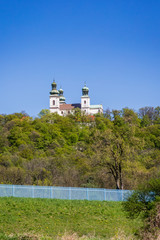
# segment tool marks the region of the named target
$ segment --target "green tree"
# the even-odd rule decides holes
[[[50,114],[50,111],[47,109],[42,109],[38,115],[40,118],[49,114]]]

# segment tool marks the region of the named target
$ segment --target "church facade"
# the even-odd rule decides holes
[[[73,113],[75,108],[80,108],[85,114],[89,115],[93,115],[99,113],[103,113],[103,107],[101,104],[97,105],[91,105],[90,102],[90,98],[88,94],[89,92],[89,88],[85,85],[82,89],[81,103],[71,104],[67,104],[65,100],[65,98],[63,94],[63,89],[61,89],[57,90],[57,85],[54,80],[52,84],[51,83],[52,89],[50,93],[50,108],[49,108],[51,113],[57,113],[62,116],[65,116]]]

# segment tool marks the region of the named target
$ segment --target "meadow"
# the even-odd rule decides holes
[[[128,219],[122,207],[122,202],[117,202],[77,200],[40,199],[37,199],[5,197],[0,199],[0,239],[8,240],[27,239],[33,239],[37,240],[42,239],[74,240],[81,239],[92,239],[96,240],[109,239],[130,239],[136,239],[134,235],[142,225],[142,221],[138,218],[134,220]]]

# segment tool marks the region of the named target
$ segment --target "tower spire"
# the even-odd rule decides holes
[[[60,100],[60,104],[64,104],[65,102],[65,98],[63,94],[63,92],[64,92],[62,88],[60,88],[59,91]]]
[[[53,83],[51,84],[52,88],[51,92],[49,93],[52,95],[56,95],[57,97],[59,93],[57,89],[57,85],[55,81],[55,79],[53,79]]]
[[[82,95],[84,96],[88,96],[89,90],[90,89],[86,86],[86,82],[85,81],[84,87],[82,89]]]

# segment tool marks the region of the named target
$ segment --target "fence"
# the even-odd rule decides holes
[[[16,197],[37,198],[43,198],[58,199],[79,200],[89,200],[110,201],[124,201],[131,192],[132,191],[126,190],[110,190],[106,189],[88,188],[63,187],[42,186],[14,185],[10,185],[0,184],[0,197],[12,197],[10,196]]]

